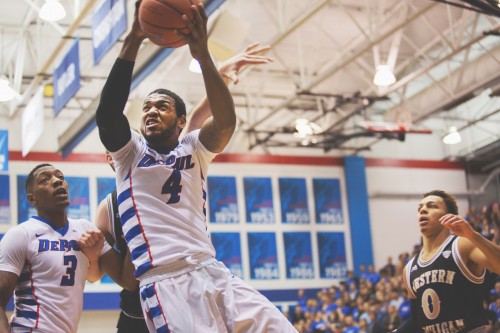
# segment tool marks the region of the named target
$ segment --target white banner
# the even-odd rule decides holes
[[[23,113],[22,118],[22,156],[25,157],[42,134],[44,127],[44,119],[43,96],[43,87],[41,87],[33,97],[27,105]]]

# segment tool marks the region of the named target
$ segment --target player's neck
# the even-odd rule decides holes
[[[450,234],[449,230],[445,229],[444,228],[441,232],[434,236],[425,236],[423,237],[422,246],[422,255],[426,257],[431,257],[435,254],[450,235]]]
[[[149,142],[148,140],[148,146],[155,150],[156,151],[162,154],[166,154],[168,153],[177,147],[178,143],[179,143],[178,138],[174,138],[172,139],[163,141],[155,142]]]
[[[37,213],[39,217],[40,217],[48,221],[53,225],[57,227],[64,227],[67,223],[67,217],[66,210],[60,211],[49,211],[39,210]]]

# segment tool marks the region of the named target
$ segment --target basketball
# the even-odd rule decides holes
[[[190,19],[192,18],[191,5],[200,5],[200,0],[142,0],[139,10],[138,19],[142,29],[153,43],[163,47],[167,47],[176,48],[186,44],[186,43],[181,37],[174,33],[175,28],[184,33],[189,33],[189,29],[183,20],[181,15],[185,15]]]

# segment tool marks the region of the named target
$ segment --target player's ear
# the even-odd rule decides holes
[[[181,131],[182,131],[182,130],[186,125],[186,117],[187,116],[183,115],[179,117],[178,118],[178,125]]]
[[[32,193],[28,193],[27,195],[28,203],[33,206],[36,206],[36,200],[33,194]]]

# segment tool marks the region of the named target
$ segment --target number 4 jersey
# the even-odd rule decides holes
[[[412,297],[416,297],[419,302],[417,323],[420,332],[442,333],[467,332],[477,327],[487,324],[486,314],[482,303],[484,275],[476,276],[467,268],[458,251],[458,236],[449,236],[434,256],[427,261],[423,261],[418,253],[406,266],[406,282],[410,287]]]
[[[215,257],[215,252],[207,230],[205,206],[206,202],[206,174],[209,164],[216,154],[207,150],[198,139],[199,130],[195,130],[186,135],[173,151],[157,151],[147,146],[146,142],[135,132],[131,130],[132,138],[126,145],[112,155],[116,170],[117,192],[117,199],[123,232],[135,267],[135,276],[139,278],[151,268],[170,264],[193,255],[203,254]]]
[[[79,247],[77,241],[82,234],[90,229],[97,229],[89,221],[68,219],[68,224],[62,228],[53,227],[50,222],[36,216],[27,221],[12,228],[6,233],[0,244],[0,270],[11,272],[19,276],[15,289],[14,296],[15,309],[11,322],[12,332],[25,332],[27,327],[30,332],[72,333],[76,332],[83,304],[83,291],[85,284],[89,262],[87,258]],[[106,242],[100,254],[112,249]]]

